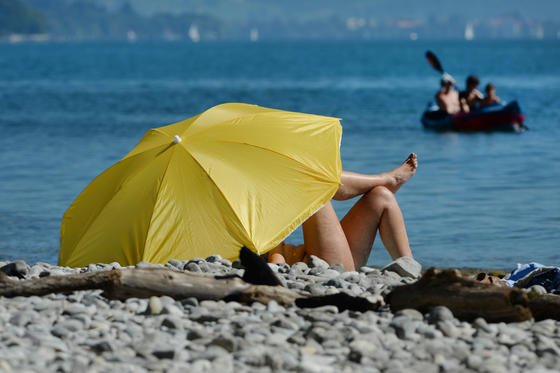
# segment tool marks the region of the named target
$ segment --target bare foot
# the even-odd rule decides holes
[[[388,185],[385,186],[394,193],[407,181],[414,175],[418,166],[418,161],[417,157],[415,153],[411,153],[403,163],[398,167],[384,174],[388,179]]]

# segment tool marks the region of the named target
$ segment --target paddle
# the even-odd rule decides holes
[[[436,55],[432,51],[428,50],[429,51],[426,51],[425,55],[428,61],[433,68],[439,72],[443,74],[444,70],[439,60]]]

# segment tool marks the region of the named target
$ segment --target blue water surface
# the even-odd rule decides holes
[[[185,43],[90,43],[0,44],[0,261],[19,259],[57,263],[61,216],[77,195],[94,177],[125,155],[148,129],[184,119],[219,103],[233,101],[341,117],[343,125],[342,157],[344,169],[375,174],[397,166],[411,150],[419,155],[420,167],[414,178],[398,192],[414,254],[425,265],[511,268],[518,262],[536,261],[551,265],[560,265],[560,41],[455,42],[348,42],[228,43],[189,44]],[[530,130],[522,134],[504,133],[431,133],[422,129],[418,118],[438,86],[438,76],[426,63],[422,54],[429,48],[437,52],[445,68],[461,83],[469,73],[479,74],[483,83],[490,81],[497,86],[499,96],[506,100],[518,99],[524,111]],[[377,240],[369,264],[382,265],[390,260]],[[336,203],[341,218],[352,202]],[[288,240],[302,240],[298,230]]]

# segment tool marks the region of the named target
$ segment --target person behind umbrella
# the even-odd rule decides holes
[[[469,75],[466,80],[466,89],[460,92],[459,97],[461,105],[461,110],[464,112],[469,112],[477,109],[483,98],[482,93],[477,89],[480,83],[480,81],[478,77],[474,75]]]
[[[455,81],[453,77],[449,73],[444,73],[441,78],[440,83],[440,88],[435,97],[436,102],[442,112],[449,114],[456,114],[462,110],[459,99],[459,93],[454,89]]]
[[[310,255],[314,255],[332,264],[342,264],[346,270],[352,271],[366,265],[377,231],[378,231],[386,249],[393,259],[405,256],[412,256],[403,216],[395,196],[398,189],[415,174],[418,164],[417,157],[413,152],[400,166],[388,172],[380,174],[363,174],[346,171],[342,171],[340,187],[332,199],[339,200],[347,200],[358,196],[362,196],[340,222],[330,201],[302,224],[304,243],[298,246],[294,246],[283,243],[269,252],[268,259],[270,263],[285,263],[292,264],[299,261],[306,261]]]

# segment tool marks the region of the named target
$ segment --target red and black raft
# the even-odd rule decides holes
[[[512,101],[506,104],[495,104],[483,107],[470,113],[459,113],[451,115],[441,111],[438,107],[431,104],[423,114],[421,120],[424,128],[436,131],[457,131],[464,132],[487,131],[498,131],[521,132],[527,129],[524,124],[525,118],[517,101]]]

